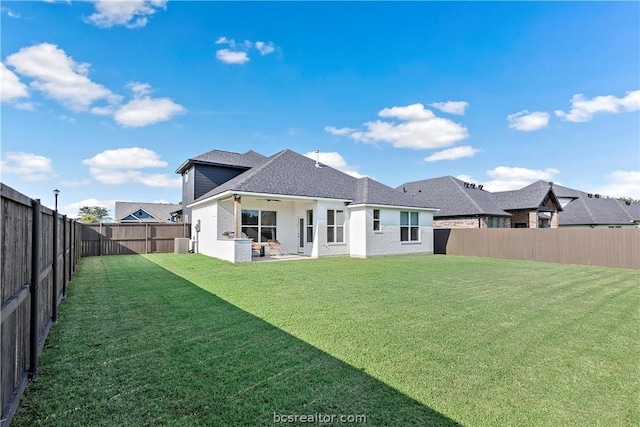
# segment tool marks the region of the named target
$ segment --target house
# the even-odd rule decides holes
[[[572,198],[564,207],[563,211],[559,215],[559,226],[563,228],[576,227],[607,228],[627,228],[640,227],[640,202],[627,202],[613,198],[604,197],[600,195],[567,188],[543,181],[538,181],[525,188],[551,186],[560,194],[564,196],[571,194]]]
[[[558,215],[563,209],[556,195],[552,186],[545,187],[537,187],[510,191],[496,192],[490,193],[497,206],[511,214],[511,228],[558,228]]]
[[[270,241],[278,241],[285,253],[296,253],[314,258],[332,256],[370,257],[380,255],[433,253],[433,214],[436,210],[425,202],[368,178],[356,178],[289,150],[284,150],[268,158],[264,158],[252,167],[198,197],[186,207],[191,210],[193,247],[196,252],[234,262],[249,262],[252,258],[252,245],[265,245]]]
[[[181,208],[181,204],[157,203],[125,202],[120,201],[115,201],[115,222],[120,223],[166,223],[179,222],[179,218],[177,213]]]
[[[189,223],[191,219],[191,209],[187,206],[194,201],[223,183],[239,175],[263,161],[265,157],[251,150],[243,154],[217,150],[213,150],[206,153],[187,159],[175,172],[182,175],[182,212],[179,213],[184,223]]]
[[[485,190],[482,185],[465,182],[451,176],[442,177],[406,183],[396,188],[440,210],[434,215],[434,228],[554,228],[558,226],[557,212],[562,210],[561,204],[551,187],[491,193]]]

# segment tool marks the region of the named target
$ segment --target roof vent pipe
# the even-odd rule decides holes
[[[315,167],[318,168],[320,167],[319,158],[319,150],[315,149],[317,150],[314,150],[316,156],[316,160]]]

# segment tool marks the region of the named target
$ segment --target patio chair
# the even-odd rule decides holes
[[[269,255],[285,255],[286,253],[282,248],[282,247],[279,241],[275,240],[268,240],[268,249]]]
[[[265,255],[265,247],[259,243],[257,242],[252,241],[252,256],[257,256],[264,257]]]

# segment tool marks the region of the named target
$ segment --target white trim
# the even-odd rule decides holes
[[[350,209],[353,208],[371,207],[373,208],[396,209],[401,209],[408,210],[406,209],[425,211],[438,212],[441,210],[437,208],[428,208],[408,206],[381,205],[379,204],[368,204],[360,203],[362,204],[350,205],[345,206]]]
[[[156,220],[157,221],[161,222],[161,220],[154,215],[149,212],[145,209],[141,207],[139,207],[122,217],[119,221],[123,222],[125,217],[132,216],[137,219],[135,220],[138,222],[145,222],[145,219],[144,219],[138,218],[133,214],[138,211],[143,211],[152,218]],[[135,222],[132,220],[127,220],[127,222]],[[146,219],[147,221],[149,218]]]
[[[299,200],[316,201],[324,200],[329,201],[335,201],[348,203],[352,200],[348,199],[327,198],[307,196],[285,195],[281,194],[259,193],[246,192],[227,190],[225,192],[215,195],[203,200],[186,205],[190,208],[211,202],[235,196],[260,197],[265,197],[273,199],[281,199],[293,201]]]

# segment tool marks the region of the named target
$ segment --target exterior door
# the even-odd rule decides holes
[[[298,232],[299,242],[298,252],[303,254],[305,245],[304,240],[305,233],[304,218],[300,216],[298,220],[299,224],[299,228]]]

